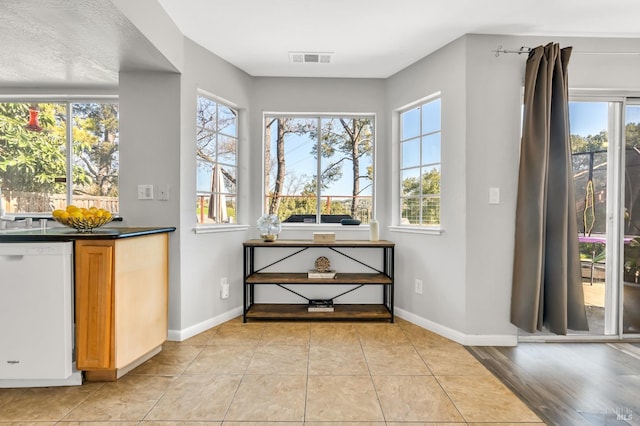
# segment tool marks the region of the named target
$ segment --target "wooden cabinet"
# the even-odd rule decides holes
[[[75,240],[75,307],[76,329],[76,353],[77,369],[85,371],[86,380],[115,380],[130,369],[159,351],[167,336],[168,316],[168,233],[161,233],[120,239]]]
[[[260,240],[250,240],[243,243],[244,249],[244,293],[243,322],[252,319],[286,319],[321,320],[387,320],[393,323],[394,273],[394,243],[383,241],[340,240],[330,243],[319,243],[303,240],[280,240],[273,242],[264,242]],[[354,290],[363,286],[379,286],[381,290],[380,304],[335,304],[333,312],[307,312],[308,304],[273,304],[255,303],[254,294],[256,285],[277,285],[286,289],[286,284],[307,285],[352,285]],[[311,248],[323,248],[344,256],[369,269],[371,273],[338,273],[336,278],[324,279],[309,279],[306,272],[295,271],[283,273],[264,272],[265,269]],[[255,253],[256,249],[267,250],[288,249],[298,249],[292,254],[286,254],[278,260],[264,267],[256,269],[255,262]],[[365,248],[382,252],[382,268],[375,268],[362,261],[351,256],[347,251],[351,248]]]

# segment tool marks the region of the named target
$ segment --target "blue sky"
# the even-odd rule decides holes
[[[608,102],[570,102],[570,110],[569,114],[570,128],[570,133],[583,136],[596,135],[603,130],[607,130],[608,114]]]
[[[577,134],[582,136],[595,135],[603,130],[607,130],[608,116],[608,102],[600,101],[602,102],[570,102],[570,134]],[[640,123],[640,106],[637,105],[627,106],[625,113],[626,115],[626,123]]]

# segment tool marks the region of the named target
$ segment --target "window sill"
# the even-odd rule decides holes
[[[388,228],[391,232],[406,233],[410,233],[428,235],[440,235],[445,231],[441,228],[437,227],[430,227],[408,226],[389,226]]]
[[[214,233],[229,232],[240,231],[244,231],[249,229],[249,225],[201,225],[193,229],[194,233],[197,234]]]

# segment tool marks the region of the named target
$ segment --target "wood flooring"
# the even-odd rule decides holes
[[[640,343],[521,343],[516,347],[468,347],[469,351],[487,368],[527,404],[545,423],[555,425],[640,425]]]

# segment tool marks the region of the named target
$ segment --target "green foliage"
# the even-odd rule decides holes
[[[0,181],[4,191],[28,192],[45,195],[55,193],[63,193],[67,190],[64,181],[67,172],[66,149],[67,117],[67,103],[39,103],[39,123],[42,128],[41,133],[25,129],[29,116],[29,105],[24,103],[0,103]],[[104,196],[118,196],[118,104],[73,104],[74,110],[73,145],[74,163],[71,165],[74,193]]]
[[[404,198],[402,200],[402,217],[411,224],[430,225],[436,225],[440,223],[440,195],[441,174],[439,168],[432,168],[430,171],[423,172],[421,181],[415,177],[407,178],[402,181],[402,193]]]
[[[640,147],[640,123],[630,123],[626,125],[625,133],[626,141],[626,147],[632,148],[633,147]]]
[[[118,137],[118,104],[101,104],[91,103],[89,104],[74,104],[73,151],[75,160],[73,167],[74,192],[92,195],[109,196],[118,196],[118,171],[119,167],[118,154],[119,150]]]
[[[2,189],[33,192],[56,192],[63,190],[64,186],[55,182],[55,177],[65,177],[65,165],[66,161],[64,133],[56,130],[56,114],[55,107],[51,104],[43,104],[40,109],[40,124],[43,129],[41,133],[30,131],[25,128],[29,116],[28,105],[15,103],[0,103],[0,178]]]
[[[265,154],[266,166],[265,182],[269,195],[266,206],[269,213],[275,213],[283,220],[293,214],[315,214],[318,206],[318,190],[322,193],[334,183],[343,178],[345,167],[350,167],[353,178],[351,194],[337,194],[345,196],[344,200],[330,201],[322,197],[320,208],[322,214],[350,214],[355,217],[362,203],[356,198],[373,184],[373,166],[368,164],[364,170],[359,170],[362,158],[371,157],[373,152],[372,127],[371,119],[363,118],[345,118],[321,119],[321,129],[317,129],[316,120],[289,118],[267,118],[265,139],[268,141]],[[287,135],[306,135],[309,139],[320,143],[313,143],[309,154],[315,159],[322,158],[322,172],[301,176],[294,176],[285,163],[285,150],[292,149],[287,144]],[[299,196],[293,196],[289,188],[285,189],[285,177],[289,184],[298,180]],[[272,151],[270,140],[275,137],[275,156]],[[273,187],[268,183],[273,179]]]

